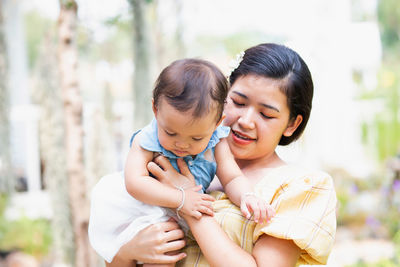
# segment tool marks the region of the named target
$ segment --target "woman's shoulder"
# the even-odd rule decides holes
[[[318,169],[308,168],[302,166],[289,164],[278,168],[262,181],[264,183],[262,187],[258,188],[260,195],[270,202],[276,211],[276,215],[269,224],[258,224],[254,232],[254,240],[257,240],[260,235],[265,234],[279,238],[290,239],[303,251],[299,263],[304,264],[325,264],[333,244],[336,228],[336,208],[337,200],[331,176],[327,173]]]
[[[300,181],[304,182],[315,187],[318,187],[333,188],[333,181],[331,175],[324,171],[319,169],[303,167],[302,166],[294,165],[295,166],[290,166],[291,170],[293,179],[293,182]]]
[[[285,164],[274,169],[266,172],[262,180],[260,181],[259,186],[269,186],[274,185],[282,188],[296,186],[300,185],[305,185],[324,188],[333,188],[333,181],[331,176],[326,172],[318,169],[305,167],[300,165],[292,164]]]
[[[314,168],[307,167],[295,164],[286,164],[276,169],[276,175],[290,178],[292,180],[304,179],[307,178],[311,180],[309,181],[314,181],[316,182],[326,180],[328,181],[332,179],[330,175],[326,172],[322,170]]]

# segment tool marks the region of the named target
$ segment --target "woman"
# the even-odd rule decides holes
[[[275,152],[277,145],[287,145],[300,137],[307,123],[311,109],[313,90],[311,75],[306,65],[297,53],[283,46],[274,44],[262,44],[246,50],[243,59],[230,76],[231,89],[227,100],[225,125],[232,127],[228,142],[236,161],[253,186],[256,193],[265,199],[275,208],[276,216],[268,222],[257,224],[251,220],[245,220],[238,209],[227,200],[225,194],[218,192],[213,194],[216,199],[214,206],[215,217],[204,216],[199,220],[185,217],[198,246],[189,241],[185,252],[188,256],[177,264],[184,266],[292,266],[298,264],[325,264],[333,244],[336,227],[336,197],[331,177],[323,172],[307,170],[298,166],[286,164]],[[163,248],[153,256],[144,260],[159,263],[166,262],[157,258],[162,255],[171,260],[177,260],[186,255],[181,253],[167,257],[163,252],[177,249],[183,243],[178,239],[183,234],[176,229],[169,231],[164,228],[157,233],[165,238],[159,243]],[[162,166],[163,170],[155,164],[149,164],[148,169],[162,181],[168,183],[172,176],[178,175],[163,158],[158,158],[157,163]],[[148,242],[143,238],[137,236],[122,249],[116,260],[143,259],[138,257],[136,252],[127,251],[125,248],[144,241],[146,248],[154,248],[152,242]],[[182,174],[190,177],[186,166],[180,164]],[[173,244],[174,248],[170,250],[166,249],[169,244]],[[169,243],[164,240],[174,240]]]

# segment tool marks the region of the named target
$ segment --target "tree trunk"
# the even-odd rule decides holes
[[[63,116],[61,93],[58,83],[56,53],[56,49],[50,36],[45,37],[41,47],[36,67],[33,99],[41,108],[41,114],[39,123],[40,131],[40,152],[42,160],[44,183],[50,195],[53,213],[52,219],[53,241],[53,252],[55,260],[55,264],[62,263],[73,265],[73,259],[74,250],[73,241],[73,232],[69,202],[68,191],[68,183],[66,169],[66,155],[64,143],[65,130]]]
[[[186,50],[184,42],[184,19],[183,14],[184,4],[183,0],[173,0],[172,5],[162,0],[153,0],[152,3],[153,10],[152,15],[153,20],[152,23],[152,32],[154,39],[154,44],[157,58],[158,68],[160,71],[172,61],[178,59],[184,58],[186,54]],[[171,18],[174,18],[174,32],[171,31]]]
[[[134,102],[134,124],[135,128],[140,128],[149,123],[152,117],[151,104],[151,98],[152,84],[150,80],[150,58],[149,53],[150,45],[148,37],[148,27],[146,17],[146,0],[129,0],[133,11],[134,42],[134,86],[133,90]]]
[[[82,100],[78,86],[77,65],[76,31],[77,23],[77,3],[73,0],[60,0],[60,14],[58,23],[59,43],[58,55],[61,87],[63,98],[65,126],[65,140],[66,150],[67,172],[69,184],[69,194],[72,216],[72,221],[75,243],[75,267],[83,267],[90,266],[91,250],[89,245],[87,232],[89,211],[88,206],[86,180],[85,180],[83,160],[83,137],[82,114]]]
[[[0,1],[0,193],[13,192],[14,184],[11,165],[10,140],[10,124],[9,115],[10,99],[8,79],[8,61],[6,45],[3,15],[4,10],[3,1]]]
[[[175,40],[177,52],[177,58],[181,58],[185,57],[186,53],[186,51],[184,41],[184,26],[183,11],[183,7],[184,3],[183,0],[175,0],[176,14],[176,19],[177,23],[175,35]]]

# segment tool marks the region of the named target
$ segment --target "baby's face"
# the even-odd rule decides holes
[[[157,109],[154,110],[157,121],[158,129],[158,136],[160,144],[167,150],[172,151],[177,157],[182,157],[190,155],[193,156],[202,152],[207,146],[212,134],[218,125],[216,121],[216,112],[211,112],[208,114],[198,118],[194,119],[191,114],[191,111],[185,112],[181,112],[177,110],[166,101],[162,99],[159,104]]]

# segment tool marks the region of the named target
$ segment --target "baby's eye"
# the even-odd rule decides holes
[[[239,103],[241,102],[235,101],[232,97],[231,99],[234,104],[234,105],[239,106],[243,106],[246,104],[242,103]]]
[[[197,138],[195,137],[191,138],[195,141],[200,141],[204,138],[201,137]]]
[[[168,130],[164,130],[167,135],[172,136],[176,136],[176,133],[172,133],[167,131]]]

